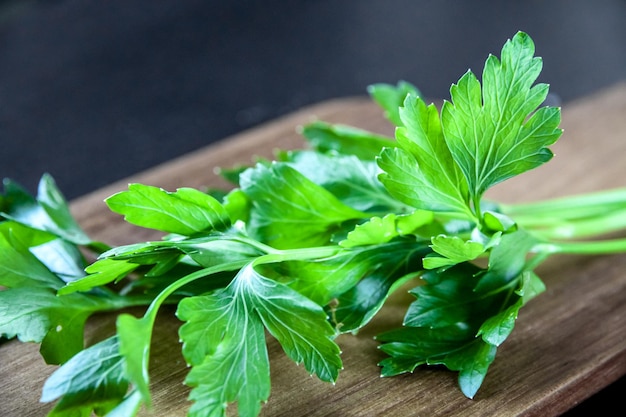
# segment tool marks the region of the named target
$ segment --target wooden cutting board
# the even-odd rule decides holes
[[[413,374],[390,378],[380,378],[377,363],[383,356],[372,337],[388,325],[400,323],[411,297],[401,293],[388,304],[375,320],[356,336],[344,335],[338,338],[345,367],[336,385],[322,383],[286,358],[275,341],[269,338],[272,384],[272,395],[262,411],[262,416],[493,416],[554,416],[559,415],[626,374],[626,254],[592,257],[566,256],[553,258],[537,271],[547,285],[547,291],[529,303],[521,312],[515,330],[501,347],[484,383],[473,401],[465,398],[457,387],[456,374],[444,370],[419,368]],[[159,235],[128,225],[117,215],[110,213],[102,201],[106,197],[125,188],[129,182],[140,182],[162,187],[171,191],[179,187],[229,187],[214,172],[215,168],[249,163],[255,155],[271,157],[276,148],[297,148],[303,145],[296,127],[315,119],[351,125],[391,135],[392,131],[378,108],[365,97],[333,100],[309,107],[101,189],[72,202],[71,207],[79,222],[93,238],[115,245],[158,239]],[[506,202],[525,201],[626,185],[626,82],[567,105],[563,110],[564,135],[553,148],[557,156],[548,164],[493,189],[489,196]],[[52,405],[38,403],[43,382],[55,368],[44,364],[34,344],[23,344],[13,340],[0,345],[0,415],[7,417],[43,416]],[[188,389],[182,383],[188,370],[181,356],[177,333],[178,323],[171,308],[165,308],[159,318],[152,348],[151,375],[154,409],[141,415],[168,416],[186,416]],[[112,316],[100,316],[89,322],[86,340],[90,343],[112,334],[114,320]]]

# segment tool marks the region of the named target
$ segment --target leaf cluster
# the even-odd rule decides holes
[[[442,365],[457,373],[460,390],[471,399],[481,387],[498,349],[514,329],[519,310],[546,288],[534,269],[552,253],[602,253],[626,251],[625,239],[582,241],[577,238],[624,229],[626,189],[537,203],[506,205],[484,199],[488,188],[549,161],[553,155],[549,147],[560,137],[560,109],[543,105],[549,86],[535,83],[542,67],[529,35],[519,32],[503,46],[500,58],[489,55],[480,80],[470,70],[458,80],[440,109],[424,101],[419,90],[409,83],[371,85],[368,91],[396,131],[392,138],[348,126],[315,121],[300,130],[310,146],[305,149],[278,152],[274,160],[221,171],[234,187],[215,194],[188,188],[171,191],[137,183],[105,200],[108,207],[134,225],[164,232],[163,239],[112,248],[90,239],[73,219],[65,201],[49,175],[43,175],[36,197],[7,179],[0,205],[0,335],[41,344],[41,353],[48,363],[61,365],[43,386],[42,401],[57,401],[51,415],[135,415],[142,405],[151,407],[149,362],[156,314],[163,304],[175,304],[183,356],[191,368],[184,382],[191,388],[189,416],[223,416],[233,402],[241,416],[256,416],[270,396],[271,386],[266,336],[276,339],[289,358],[323,381],[336,382],[343,367],[337,335],[357,332],[370,322],[394,291],[415,283],[402,327],[386,331],[376,337],[387,356],[380,364],[382,377],[411,372],[422,365]],[[116,333],[90,346],[84,346],[84,325],[89,316],[102,311],[117,311]],[[146,306],[141,318],[120,312],[125,306]]]

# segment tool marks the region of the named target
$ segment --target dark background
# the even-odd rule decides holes
[[[626,79],[626,0],[496,1],[402,1],[398,0],[308,1],[92,0],[0,0],[0,177],[12,178],[33,192],[42,173],[50,172],[67,198],[72,199],[117,180],[299,108],[331,98],[365,94],[368,84],[406,80],[418,86],[426,97],[448,98],[450,87],[469,67],[479,75],[488,53],[499,55],[502,44],[519,30],[527,31],[536,43],[537,54],[545,60],[540,81],[547,83],[564,104]],[[622,380],[576,409],[582,414],[625,391]]]

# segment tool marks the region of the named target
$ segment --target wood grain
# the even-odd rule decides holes
[[[262,411],[262,416],[539,416],[546,417],[559,415],[626,374],[626,254],[594,257],[555,257],[537,270],[549,289],[521,311],[515,331],[501,347],[484,383],[474,400],[467,400],[457,388],[455,373],[436,369],[417,369],[414,374],[380,379],[377,363],[382,357],[372,337],[381,329],[400,322],[410,299],[404,292],[395,296],[374,321],[356,336],[344,335],[339,338],[345,367],[336,385],[319,382],[286,358],[275,341],[268,338],[272,378],[272,395]],[[72,202],[71,208],[80,223],[92,237],[116,245],[160,238],[158,234],[131,227],[109,211],[101,200],[135,182],[151,184],[170,190],[180,187],[228,187],[214,172],[215,168],[249,163],[255,155],[271,157],[275,149],[297,148],[303,145],[296,127],[314,119],[347,124],[387,134],[393,133],[377,108],[365,96],[324,102],[220,142],[89,194]],[[568,104],[563,111],[564,135],[554,147],[556,156],[550,163],[490,191],[490,196],[505,201],[529,201],[553,196],[592,191],[626,185],[626,84],[622,83],[579,101]],[[10,341],[0,345],[0,415],[8,417],[43,416],[52,406],[38,402],[43,383],[54,368],[43,363],[35,345]],[[175,319],[171,308],[164,308],[160,315],[152,348],[151,375],[154,410],[141,412],[146,416],[186,416],[188,390],[182,383],[187,370],[181,355],[176,331],[180,323]],[[88,344],[107,336],[113,331],[113,316],[99,316],[90,321],[87,331]]]

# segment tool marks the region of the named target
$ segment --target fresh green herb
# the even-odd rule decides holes
[[[408,306],[403,325],[376,336],[388,357],[379,364],[385,377],[413,371],[420,365],[443,365],[458,373],[460,390],[470,399],[477,393],[500,346],[513,330],[519,309],[546,288],[534,271],[546,258],[557,253],[598,254],[626,251],[626,238],[600,239],[604,234],[626,229],[626,188],[527,204],[500,204],[483,198],[490,187],[551,160],[550,146],[561,136],[559,108],[543,106],[549,86],[535,83],[542,65],[530,36],[520,31],[502,48],[501,57],[489,56],[480,81],[471,71],[462,76],[441,108],[425,103],[418,89],[408,83],[373,85],[368,91],[397,130],[393,139],[351,127],[317,122],[302,128],[309,149],[281,151],[274,161],[260,160],[253,166],[222,171],[235,187],[214,195],[185,187],[172,192],[137,183],[105,200],[108,207],[134,225],[166,232],[164,239],[112,248],[90,239],[71,217],[67,204],[49,175],[43,176],[36,198],[8,179],[0,203],[0,336],[39,343],[46,362],[61,365],[43,386],[42,402],[58,401],[50,415],[135,415],[142,405],[150,407],[150,347],[157,312],[164,303],[177,305],[183,356],[191,368],[185,381],[191,388],[189,416],[224,416],[228,405],[235,402],[240,416],[256,416],[271,393],[266,331],[280,343],[287,356],[323,381],[335,382],[343,367],[336,335],[357,332],[369,323],[393,292],[418,278],[421,284],[409,291],[416,299]],[[144,317],[119,314],[116,335],[84,349],[83,325],[93,313],[147,305]],[[90,253],[98,259],[90,262],[84,253]]]

